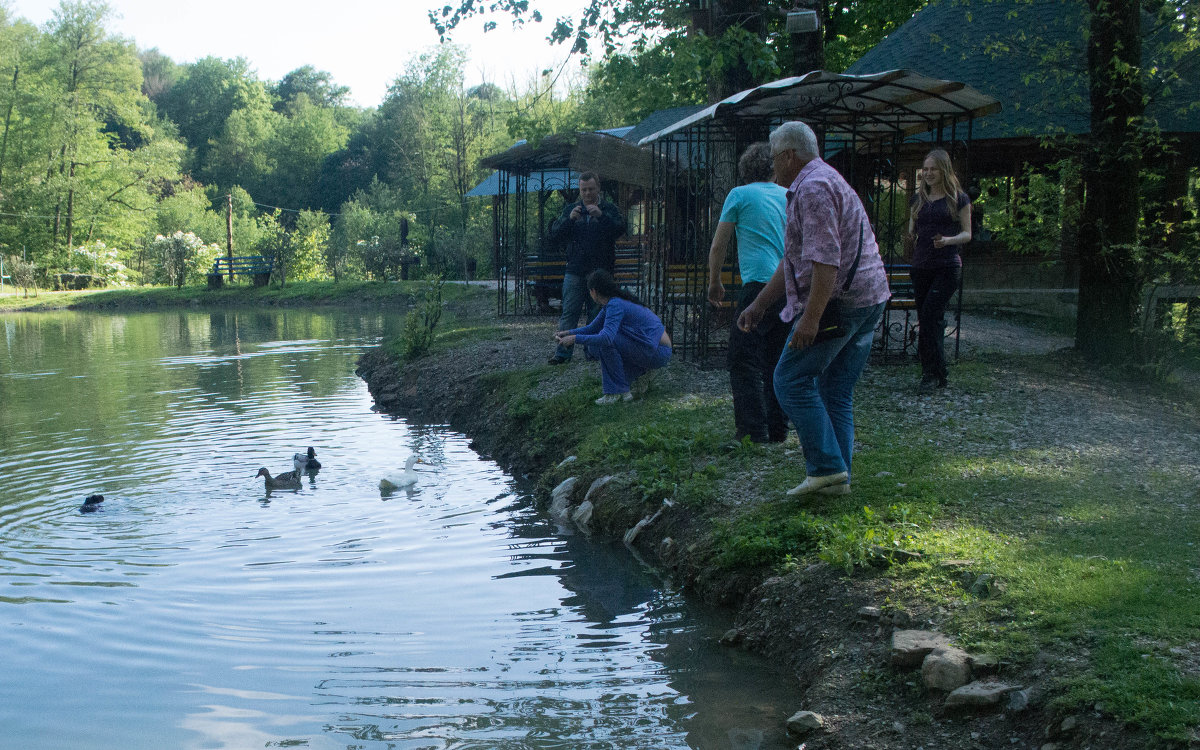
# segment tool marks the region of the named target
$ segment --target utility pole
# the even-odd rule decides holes
[[[227,195],[227,252],[229,275],[229,282],[232,284],[234,280],[233,255],[233,240],[232,203],[232,195],[231,193]]]

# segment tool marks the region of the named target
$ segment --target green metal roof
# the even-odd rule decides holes
[[[1003,111],[974,123],[975,140],[1088,132],[1089,122],[1085,37],[1088,17],[1086,3],[1078,0],[935,0],[852,65],[846,72],[859,75],[902,68],[918,70],[925,75],[963,82],[1002,101]],[[1167,132],[1200,132],[1200,61],[1195,54],[1180,64],[1165,59],[1162,42],[1168,34],[1155,28],[1149,15],[1144,15],[1143,63],[1148,68],[1161,68],[1166,76],[1178,76],[1164,87],[1162,80],[1150,80],[1145,91],[1152,98],[1146,112]]]

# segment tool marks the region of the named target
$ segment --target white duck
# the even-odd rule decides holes
[[[418,463],[426,463],[416,455],[411,455],[406,462],[404,471],[400,473],[393,473],[386,476],[380,480],[379,487],[381,491],[387,492],[403,488],[414,486],[417,482],[419,477],[413,467]]]

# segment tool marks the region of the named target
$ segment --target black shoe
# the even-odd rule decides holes
[[[548,364],[555,365],[560,365],[568,363],[571,359],[557,355],[553,355],[547,360]]]
[[[928,395],[933,393],[938,384],[938,380],[935,376],[929,375],[922,376],[922,378],[918,386],[918,394],[923,395]]]

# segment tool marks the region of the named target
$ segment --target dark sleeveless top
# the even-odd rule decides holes
[[[929,269],[961,266],[960,245],[948,245],[941,248],[934,247],[933,238],[939,234],[945,237],[956,235],[962,231],[959,215],[964,207],[969,204],[970,200],[966,193],[959,191],[957,198],[957,207],[952,213],[945,198],[927,203],[918,212],[914,225],[916,235],[912,263],[912,267]],[[915,194],[909,204],[915,204],[917,199]]]

